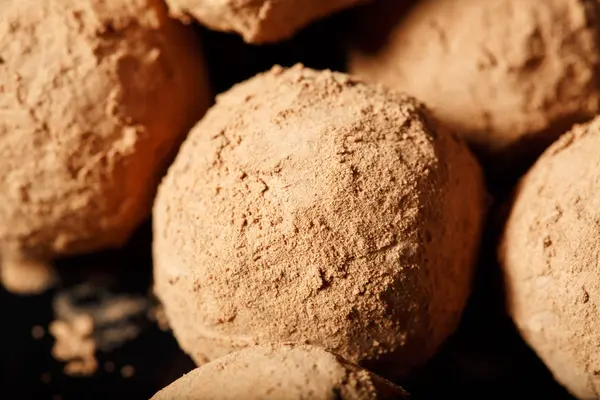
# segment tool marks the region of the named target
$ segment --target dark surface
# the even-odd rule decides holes
[[[143,332],[135,339],[112,351],[98,353],[99,369],[93,377],[69,377],[63,373],[63,364],[54,360],[51,354],[53,339],[47,332],[47,327],[53,319],[52,299],[59,293],[70,294],[70,290],[83,283],[92,284],[114,295],[125,294],[141,296],[149,296],[151,284],[150,229],[147,225],[142,227],[125,249],[62,261],[59,266],[61,284],[52,291],[41,296],[25,297],[14,296],[0,289],[0,319],[2,325],[0,347],[0,387],[7,391],[0,399],[53,399],[55,395],[61,395],[61,399],[88,399],[127,394],[128,399],[147,399],[160,389],[194,367],[192,361],[180,351],[170,332],[163,332],[148,319],[136,320]],[[40,341],[33,338],[31,329],[35,326],[46,327],[46,334]],[[134,367],[136,373],[130,378],[123,378],[121,368],[128,365]],[[105,362],[114,363],[114,372],[105,371]],[[91,299],[86,301],[93,303],[100,300]]]
[[[259,46],[246,44],[238,35],[210,31],[198,26],[196,28],[202,38],[204,52],[208,61],[211,84],[214,93],[220,93],[228,89],[235,84],[243,81],[257,74],[268,70],[275,65],[280,65],[286,67],[292,66],[297,63],[302,63],[306,66],[317,69],[330,69],[338,71],[344,71],[346,67],[345,56],[345,50],[343,38],[345,31],[349,28],[348,21],[352,14],[342,13],[318,22],[299,33],[291,39],[280,43],[263,45]]]
[[[47,334],[42,340],[35,340],[30,332],[35,325],[47,327],[52,318],[52,300],[56,291],[64,291],[85,282],[104,288],[112,293],[148,294],[151,287],[150,228],[146,224],[125,249],[60,262],[61,286],[41,296],[23,298],[11,295],[0,289],[0,399],[53,399],[56,394],[63,399],[125,398],[133,400],[146,398],[194,367],[189,358],[180,351],[172,335],[145,321],[143,332],[137,339],[108,353],[99,353],[100,369],[92,378],[67,377],[62,371],[63,365],[51,357],[52,338]],[[400,383],[412,393],[414,399],[470,398],[479,399],[501,398],[506,399],[569,399],[568,395],[553,380],[541,363],[520,339],[503,309],[501,277],[495,262],[494,249],[499,225],[495,221],[490,224],[484,243],[474,292],[459,330],[447,343],[436,358],[409,380]],[[260,47],[246,45],[236,36],[211,32],[200,28],[209,65],[214,92],[220,92],[241,81],[276,64],[289,66],[301,61],[314,68],[344,69],[343,50],[340,39],[346,28],[342,15],[310,27],[292,40],[282,44]],[[135,367],[135,376],[125,379],[119,371],[125,364]],[[115,372],[104,371],[104,361],[114,362]],[[51,377],[47,384],[41,379]]]

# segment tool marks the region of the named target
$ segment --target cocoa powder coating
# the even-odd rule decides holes
[[[241,399],[256,400],[277,399],[312,400],[375,400],[408,398],[406,392],[396,385],[345,361],[341,357],[317,347],[285,344],[283,345],[267,345],[248,348],[239,352],[230,354],[198,368],[187,374],[156,394],[151,400],[234,400]]]
[[[595,399],[600,397],[600,313],[598,306],[600,297],[600,281],[597,267],[600,256],[599,226],[600,216],[600,198],[597,193],[600,182],[600,160],[597,155],[600,144],[600,117],[587,124],[576,126],[548,149],[524,178],[518,188],[511,213],[507,223],[499,250],[499,256],[505,277],[508,309],[523,337],[542,359],[558,381],[577,397],[583,399]]]
[[[247,346],[272,342],[291,342],[325,346],[349,360],[389,374],[404,372],[428,359],[456,327],[469,292],[484,211],[485,196],[480,168],[466,147],[452,135],[439,133],[421,105],[411,97],[359,82],[345,74],[310,70],[299,65],[287,70],[278,67],[238,85],[217,98],[217,103],[191,132],[160,187],[154,209],[154,241],[155,287],[180,345],[200,364]]]
[[[122,245],[143,219],[148,217],[158,181],[167,162],[187,131],[202,115],[208,103],[203,61],[198,53],[196,40],[187,28],[168,18],[166,5],[160,0],[118,0],[109,2],[97,0],[10,0],[2,2],[0,22],[0,252],[6,264],[29,258],[43,260]]]
[[[239,33],[247,43],[263,43],[280,41],[290,37],[299,30],[313,21],[366,0],[167,0],[174,15],[188,22],[192,18],[196,19],[211,29]]]
[[[415,96],[429,106],[440,121],[467,139],[489,165],[490,170],[497,174],[508,172],[517,164],[533,162],[540,153],[575,122],[585,121],[600,111],[598,73],[600,65],[599,22],[599,2],[591,0],[421,0],[409,9],[393,0],[383,2],[361,16],[360,25],[356,27],[357,36],[368,39],[355,42],[349,55],[349,70],[369,80],[380,82]],[[383,23],[395,14],[391,23]]]

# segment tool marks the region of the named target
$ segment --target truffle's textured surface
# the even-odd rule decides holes
[[[204,65],[196,48],[197,44],[189,30],[168,17],[166,5],[160,0],[120,0],[107,2],[99,0],[4,0],[0,14],[0,251],[5,261],[13,264],[23,257],[46,259],[121,245],[142,219],[148,216],[157,184],[167,162],[187,131],[201,116],[207,106],[208,92],[204,80]]]
[[[167,0],[174,16],[187,20],[191,16],[210,28],[221,31],[232,31],[240,34],[247,43],[258,43],[275,42],[291,37],[294,33],[315,20],[342,9],[367,0]]]
[[[350,53],[349,68],[351,72],[416,96],[430,107],[440,121],[466,138],[497,173],[512,169],[514,162],[520,163],[523,159],[531,161],[575,122],[582,122],[594,116],[599,110],[598,74],[600,49],[598,40],[599,2],[591,0],[422,0],[406,11],[399,2],[393,0],[382,3],[365,15],[357,32],[368,39],[356,44]],[[381,22],[395,13],[396,17],[391,25]]]
[[[367,371],[345,361],[340,357],[321,348],[303,345],[285,345],[267,345],[248,348],[239,352],[230,354],[200,367],[184,376],[156,394],[151,400],[232,400],[243,399],[254,400],[278,399],[302,400],[358,400],[399,399],[408,398],[407,393],[399,387]]]
[[[520,183],[499,251],[499,256],[505,275],[509,311],[524,338],[543,360],[559,382],[580,399],[600,398],[600,278],[598,274],[598,261],[600,257],[600,199],[598,192],[600,185],[600,159],[597,152],[600,147],[600,117],[588,124],[576,126],[548,149]]]
[[[217,103],[191,132],[160,188],[154,208],[154,251],[156,292],[163,302],[172,327],[182,347],[200,363],[249,345],[280,341],[322,345],[350,360],[382,371],[387,360],[389,373],[403,371],[426,360],[456,327],[469,292],[484,206],[484,191],[479,166],[465,146],[452,135],[437,134],[419,103],[407,96],[357,82],[345,74],[315,71],[298,66],[287,70],[278,67],[238,85],[217,99]]]

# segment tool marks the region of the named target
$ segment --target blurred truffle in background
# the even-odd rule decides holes
[[[349,71],[372,81],[381,83],[414,96],[423,101],[446,126],[468,140],[484,163],[488,173],[494,180],[512,184],[543,150],[574,123],[588,120],[599,111],[599,69],[600,65],[599,22],[600,5],[594,0],[425,0],[410,2],[383,0],[356,13],[356,24],[350,35]]]

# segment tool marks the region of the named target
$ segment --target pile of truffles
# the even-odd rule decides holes
[[[596,274],[600,250],[600,202],[593,199],[600,185],[600,4],[595,0],[372,0],[198,0],[0,0],[0,278],[5,288],[18,294],[40,294],[59,281],[55,263],[61,259],[124,246],[141,224],[152,216],[153,289],[176,340],[199,367],[157,393],[153,399],[403,399],[409,395],[398,386],[433,357],[458,327],[472,288],[490,204],[495,201],[508,212],[493,247],[504,279],[507,309],[522,337],[569,392],[581,399],[600,399],[600,280]],[[207,58],[203,53],[197,26],[237,34],[253,45],[287,40],[312,22],[348,7],[356,10],[345,15],[354,31],[346,34],[347,72],[275,65],[213,97]],[[54,356],[70,362],[66,371],[95,373],[97,351],[110,347],[94,341],[99,314],[106,315],[106,330],[125,313],[113,308],[77,316],[79,324],[54,323],[49,331],[58,338]],[[144,298],[131,314],[140,314],[151,303]]]

